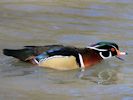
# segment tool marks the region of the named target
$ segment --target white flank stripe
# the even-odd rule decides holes
[[[38,64],[40,63],[35,59],[34,60],[36,64]]]
[[[80,65],[81,63],[81,68],[85,68],[85,67],[82,56],[79,52],[78,56],[79,54]]]

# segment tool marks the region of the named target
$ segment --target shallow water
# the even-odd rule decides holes
[[[88,100],[86,99],[95,100],[133,100],[133,64],[132,60],[133,56],[132,54],[133,44],[133,28],[132,30],[133,22],[133,5],[132,7],[133,1],[131,0],[77,0],[25,0],[21,1],[17,0],[1,0],[0,3],[0,63],[0,100],[21,100],[25,99],[30,100],[53,100],[51,99],[58,100]],[[2,48],[20,48],[25,45],[40,45],[55,44],[74,45],[78,47],[82,47],[102,40],[107,41],[114,41],[120,45],[121,50],[126,51],[130,54],[124,57],[125,61],[121,61],[115,58],[110,59],[103,62],[84,72],[80,72],[79,70],[65,71],[58,71],[50,69],[39,68],[39,67],[24,63],[12,58],[2,55]]]

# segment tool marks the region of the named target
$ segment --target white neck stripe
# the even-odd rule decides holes
[[[79,54],[80,65],[81,63],[81,68],[85,68],[85,67],[82,56],[79,52],[78,56]]]

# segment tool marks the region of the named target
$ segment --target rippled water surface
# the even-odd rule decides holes
[[[22,0],[1,0],[0,3],[0,100],[53,100],[51,99],[58,100],[111,100],[133,100],[133,54],[133,0]],[[79,70],[65,71],[58,71],[50,69],[39,68],[39,67],[24,63],[10,57],[7,57],[2,54],[2,48],[20,48],[25,45],[40,45],[55,44],[74,45],[78,47],[83,47],[90,44],[94,43],[99,41],[112,41],[118,43],[122,51],[126,51],[130,54],[124,57],[125,61],[121,61],[115,58],[110,59],[103,62],[84,72],[80,72]]]

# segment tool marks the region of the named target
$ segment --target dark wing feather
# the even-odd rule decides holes
[[[48,45],[46,46],[23,46],[26,48],[22,49],[13,50],[11,49],[4,49],[3,52],[4,55],[11,56],[19,59],[23,61],[26,61],[32,59],[36,56],[48,50],[56,48],[61,48],[65,46],[59,45]]]
[[[34,52],[32,50],[26,49],[20,49],[16,50],[8,49],[4,49],[3,52],[4,55],[11,56],[19,59],[23,61],[24,61],[31,56],[33,56]]]

